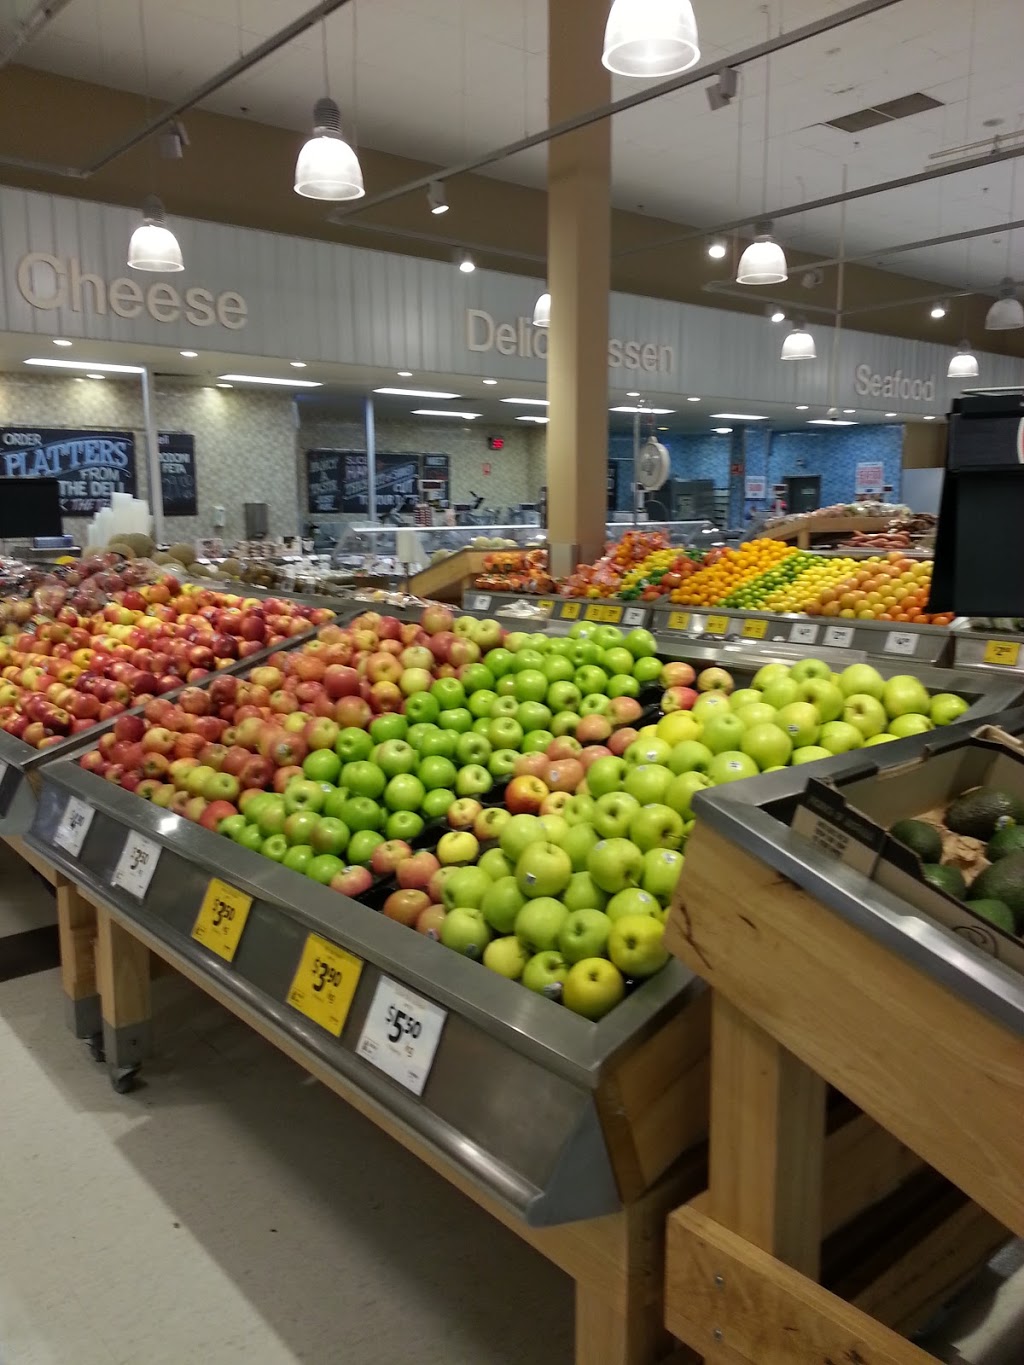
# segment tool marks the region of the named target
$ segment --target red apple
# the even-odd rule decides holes
[[[431,903],[428,894],[422,889],[408,888],[395,891],[385,900],[383,907],[384,915],[408,927],[413,927],[421,913],[428,908]]]
[[[549,791],[545,783],[535,776],[526,775],[513,778],[505,791],[505,802],[507,809],[514,814],[521,813],[537,814]]]
[[[661,683],[666,689],[675,686],[691,686],[696,676],[694,668],[686,662],[674,661],[664,664],[661,676]]]
[[[664,692],[661,699],[662,710],[666,713],[683,710],[691,710],[700,694],[690,687],[674,685]]]
[[[141,770],[144,777],[154,779],[165,780],[165,775],[169,769],[170,760],[164,753],[151,750],[147,751],[143,750],[141,761]]]
[[[627,726],[614,732],[608,742],[608,749],[613,755],[621,757],[625,751],[638,737],[638,732],[635,728]]]
[[[584,747],[578,761],[582,764],[584,772],[588,771],[590,766],[600,758],[610,756],[612,752],[609,747],[599,744],[592,744]]]
[[[417,931],[434,940],[440,940],[441,927],[446,914],[444,906],[440,904],[432,903],[424,910],[419,915],[414,926]]]
[[[396,870],[396,878],[399,886],[404,889],[426,889],[433,875],[440,867],[440,863],[433,853],[423,850],[407,858],[399,864]]]
[[[516,759],[513,772],[515,777],[530,776],[545,780],[550,766],[550,762],[544,753],[533,752],[521,755]]]
[[[563,792],[567,794],[573,793],[586,774],[583,765],[576,757],[553,761],[550,765],[545,782],[551,792]]]
[[[435,636],[440,632],[451,632],[454,618],[451,612],[445,607],[440,604],[434,603],[427,607],[422,614],[421,623],[422,629],[430,636]]]
[[[376,876],[383,877],[390,876],[396,873],[402,862],[410,858],[412,854],[412,848],[405,840],[387,840],[374,848],[371,858],[370,866],[372,871]]]
[[[609,710],[609,716],[613,729],[617,729],[624,725],[633,725],[643,715],[643,709],[638,700],[627,696],[621,696],[611,699]],[[582,742],[586,742],[580,734],[580,730],[588,721],[605,719],[599,716],[592,716],[581,719],[576,731],[576,736]]]
[[[373,882],[372,876],[368,868],[357,865],[351,865],[344,868],[332,878],[329,884],[331,889],[351,897],[357,897],[369,890]]]
[[[574,736],[564,735],[556,738],[549,744],[545,752],[547,757],[552,761],[568,758],[576,758],[582,750],[582,745]]]
[[[374,711],[379,713],[388,712],[400,712],[403,708],[405,699],[401,690],[394,682],[386,681],[379,681],[372,684],[370,695],[370,704]]]
[[[271,781],[274,769],[270,760],[253,754],[238,776],[242,788],[254,787],[267,788]]]
[[[610,736],[612,732],[612,724],[605,715],[591,714],[581,718],[575,732],[575,736],[582,745],[603,744]]]
[[[227,800],[214,800],[207,805],[199,817],[199,823],[204,827],[216,833],[221,820],[238,813],[237,807]]]
[[[303,769],[297,765],[290,765],[275,769],[273,776],[273,790],[279,794],[283,794],[292,780],[303,777]]]

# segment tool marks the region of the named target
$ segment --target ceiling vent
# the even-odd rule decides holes
[[[910,117],[942,106],[943,102],[921,92],[916,92],[902,97],[860,110],[833,120],[826,121],[824,125],[848,133],[858,133],[874,127]]]

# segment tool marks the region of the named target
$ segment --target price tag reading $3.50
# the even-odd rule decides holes
[[[252,906],[252,897],[218,878],[212,878],[209,884],[192,930],[192,938],[228,962],[233,961]]]
[[[161,848],[156,842],[137,832],[131,831],[127,836],[112,878],[112,884],[120,887],[139,900],[144,900],[161,854]]]

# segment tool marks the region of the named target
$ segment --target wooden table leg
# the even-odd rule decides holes
[[[94,907],[80,893],[74,885],[61,879],[56,888],[61,977],[69,1026],[78,1038],[90,1038],[101,1031],[100,1001],[97,989],[94,944],[96,933],[96,915]]]
[[[119,924],[103,906],[96,904],[96,972],[101,1002],[104,1050],[113,1085],[119,1090],[128,1090],[141,1062],[150,1051],[151,1031],[150,974],[149,950],[142,942]]]
[[[826,1083],[716,991],[712,1003],[712,1067],[708,1213],[717,1222],[815,1280],[820,1271],[822,1177],[825,1131]]]

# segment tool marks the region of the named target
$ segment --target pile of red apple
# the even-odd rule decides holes
[[[67,603],[57,608],[54,620],[28,621],[18,634],[5,635],[0,646],[0,728],[40,749],[189,683],[194,683],[238,661],[331,619],[330,610],[309,608],[288,600],[247,598],[181,583],[167,574],[157,581],[121,589],[99,611],[84,615]]]

